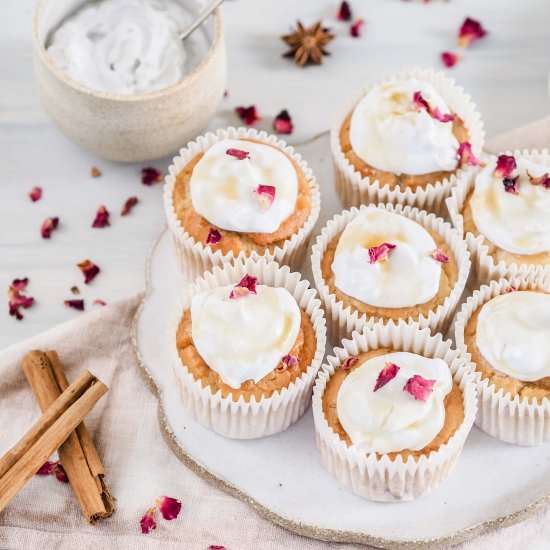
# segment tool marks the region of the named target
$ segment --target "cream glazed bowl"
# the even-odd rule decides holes
[[[56,29],[63,20],[84,4],[85,0],[38,0],[33,17],[33,29],[34,69],[40,95],[46,111],[58,128],[70,139],[83,148],[99,156],[112,160],[126,162],[139,162],[162,157],[175,152],[204,129],[212,118],[223,97],[226,85],[226,58],[222,14],[219,7],[203,25],[209,41],[209,50],[204,59],[179,82],[156,91],[131,95],[113,94],[92,89],[72,79],[51,60],[46,50],[46,43],[51,32]],[[200,0],[180,0],[183,6],[197,14],[204,2]]]

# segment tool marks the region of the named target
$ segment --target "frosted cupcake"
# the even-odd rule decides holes
[[[462,168],[474,165],[483,145],[482,123],[469,96],[441,73],[430,70],[416,69],[388,77],[368,87],[337,119],[331,131],[331,143],[335,169],[337,191],[345,207],[367,203],[388,202],[406,204],[437,212],[441,211],[453,185],[462,177]]]
[[[547,151],[516,152],[491,157],[484,168],[454,190],[448,201],[448,206],[454,225],[464,232],[473,258],[478,282],[483,282],[501,277],[522,276],[530,273],[550,275],[550,158]]]
[[[180,151],[169,171],[165,186],[165,209],[169,225],[181,256],[183,269],[193,278],[214,266],[244,258],[275,260],[282,264],[294,265],[307,246],[308,238],[319,214],[320,204],[319,190],[311,171],[293,149],[273,136],[253,130],[231,128],[202,136]]]
[[[459,233],[440,218],[415,208],[380,204],[346,211],[330,220],[319,236],[312,252],[312,270],[316,286],[325,306],[331,338],[335,342],[376,323],[384,324],[391,320],[403,319],[408,322],[418,322],[422,328],[427,326],[436,331],[443,331],[453,315],[468,278],[470,263],[467,248]]]
[[[548,280],[536,279],[532,277],[525,279],[502,279],[483,286],[464,304],[457,318],[456,329],[456,339],[458,348],[471,359],[479,376],[478,387],[480,406],[476,424],[490,435],[507,442],[525,445],[536,445],[550,440],[550,324],[550,285]]]

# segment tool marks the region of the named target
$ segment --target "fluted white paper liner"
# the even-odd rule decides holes
[[[441,334],[431,335],[429,329],[421,329],[417,324],[409,325],[401,321],[384,326],[378,325],[361,333],[355,332],[351,339],[342,340],[341,347],[335,348],[322,367],[314,387],[313,396],[313,412],[318,446],[324,467],[333,476],[344,486],[360,496],[375,501],[401,501],[412,500],[428,494],[447,478],[459,457],[466,438],[473,424],[477,409],[476,386],[471,364],[453,348],[451,340],[444,340]],[[464,420],[453,436],[437,450],[416,460],[411,456],[405,462],[400,455],[393,461],[386,455],[378,456],[374,453],[368,453],[352,445],[348,447],[328,424],[322,409],[322,398],[329,380],[347,357],[378,348],[387,348],[415,353],[428,357],[441,358],[449,365],[455,382],[462,390],[464,407]]]
[[[336,190],[344,207],[348,208],[365,204],[384,202],[414,206],[446,216],[444,200],[448,197],[453,186],[473,170],[471,166],[465,166],[447,178],[417,189],[395,187],[391,190],[388,184],[382,186],[377,179],[373,181],[368,177],[363,177],[349,162],[342,151],[340,140],[340,130],[346,118],[359,102],[374,86],[395,80],[414,78],[431,83],[450,107],[463,121],[470,134],[470,142],[475,156],[480,155],[484,144],[485,134],[481,117],[470,96],[450,78],[443,73],[429,69],[414,68],[403,70],[385,77],[364,88],[337,116],[331,129],[331,146],[334,168]]]
[[[496,389],[495,385],[488,379],[481,379],[481,372],[476,372],[477,391],[479,400],[478,411],[475,423],[481,429],[493,437],[512,444],[531,446],[538,445],[550,441],[550,401],[547,397],[540,402],[534,399],[530,401],[517,395],[512,399],[509,392],[505,393],[503,388]],[[455,338],[458,349],[467,360],[471,362],[471,355],[465,343],[465,328],[472,315],[487,301],[505,292],[511,285],[519,290],[538,289],[550,293],[550,279],[538,277],[534,273],[524,277],[501,279],[482,286],[465,302],[457,316],[455,327]]]
[[[326,343],[326,324],[320,301],[315,290],[309,287],[308,281],[302,279],[299,273],[291,272],[288,266],[280,267],[276,262],[268,262],[264,259],[258,260],[247,259],[233,264],[226,264],[223,268],[215,267],[212,272],[207,272],[184,290],[182,298],[175,313],[168,336],[168,344],[172,351],[174,371],[180,391],[183,404],[190,415],[202,425],[230,438],[245,439],[256,438],[274,434],[284,430],[294,423],[305,411],[310,401],[313,382],[323,360]],[[230,396],[223,398],[220,390],[214,395],[209,387],[202,387],[201,381],[194,378],[180,359],[176,345],[176,333],[184,311],[190,308],[192,295],[221,286],[238,283],[247,274],[257,277],[260,284],[276,287],[283,287],[291,293],[301,308],[309,316],[314,328],[316,340],[316,350],[311,364],[303,374],[288,386],[276,392],[270,398],[262,397],[259,402],[254,398],[247,402],[241,396],[237,402]]]
[[[268,261],[275,261],[282,265],[288,265],[295,269],[299,266],[307,249],[309,237],[319,215],[320,209],[320,198],[319,187],[311,170],[301,156],[283,141],[272,135],[249,128],[235,128],[231,127],[200,136],[181,150],[169,167],[164,186],[164,206],[168,224],[179,254],[183,271],[191,279],[201,275],[214,266],[221,266],[248,258],[257,259],[264,258]],[[235,256],[232,252],[224,254],[219,250],[213,251],[209,245],[196,241],[182,226],[173,205],[173,193],[177,175],[196,155],[205,152],[215,143],[227,139],[251,139],[275,146],[282,150],[298,164],[309,182],[312,199],[312,210],[303,226],[280,246],[275,247],[272,251],[267,250],[262,256],[253,250],[247,257],[244,251]]]

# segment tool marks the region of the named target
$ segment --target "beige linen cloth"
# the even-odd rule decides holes
[[[36,337],[0,352],[0,454],[12,446],[39,416],[39,409],[18,364],[24,353],[35,348],[57,350],[66,367],[69,379],[74,380],[81,369],[88,369],[109,386],[110,390],[94,409],[86,421],[106,468],[108,485],[117,499],[117,510],[112,517],[93,527],[85,523],[69,485],[58,482],[53,476],[33,478],[20,492],[0,516],[0,548],[20,549],[111,548],[147,549],[151,548],[205,550],[212,544],[224,545],[230,550],[272,549],[303,550],[318,548],[359,548],[355,545],[324,543],[295,535],[258,516],[248,505],[209,484],[182,464],[164,441],[157,419],[157,400],[143,381],[135,362],[130,339],[130,325],[142,295],[137,295],[56,327]],[[550,546],[550,508],[520,524],[485,534],[461,545],[461,549],[542,549]],[[540,148],[550,145],[550,117],[491,141],[489,150],[496,151],[508,148]],[[146,536],[140,533],[139,519],[160,494],[181,499],[183,506],[180,516],[174,521],[158,520],[158,528]]]

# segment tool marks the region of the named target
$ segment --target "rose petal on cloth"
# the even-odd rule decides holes
[[[153,167],[144,167],[141,171],[141,178],[142,184],[149,186],[160,182],[163,178],[163,173]]]
[[[503,185],[506,192],[516,195],[519,195],[519,176],[513,177],[515,178],[505,177],[502,181]]]
[[[229,148],[226,152],[227,155],[232,156],[238,159],[239,160],[250,159],[249,152],[242,150],[233,148]]]
[[[546,173],[542,175],[537,177],[533,176],[527,171],[527,174],[529,178],[530,183],[534,185],[541,185],[546,189],[550,189],[550,177],[548,173]]]
[[[206,241],[206,244],[211,244],[213,245],[219,243],[221,239],[221,235],[219,231],[215,228],[211,228],[209,231]]]
[[[257,282],[257,278],[246,274],[244,278],[233,288],[230,294],[229,298],[233,299],[250,294],[257,294],[256,288]]]
[[[103,204],[98,209],[94,220],[92,224],[92,228],[103,228],[110,225],[109,220],[109,212]]]
[[[156,508],[152,507],[143,516],[140,521],[141,530],[142,534],[147,534],[156,528],[157,525],[154,516]]]
[[[14,279],[8,289],[8,297],[9,315],[14,317],[18,320],[22,320],[23,316],[20,311],[20,308],[26,309],[34,304],[34,298],[32,297],[23,295],[22,293],[25,289],[28,283],[28,278],[24,278],[20,279]]]
[[[41,468],[36,472],[36,475],[40,475],[43,476],[52,474],[54,470],[59,463],[57,461],[55,462],[51,461],[47,461],[47,462],[43,464]]]
[[[182,506],[180,501],[174,498],[166,496],[158,497],[155,502],[161,514],[164,519],[170,521],[177,518],[180,512]]]
[[[441,59],[446,68],[450,68],[454,67],[460,58],[459,57],[457,53],[451,52],[446,51],[441,53]]]
[[[85,278],[85,284],[89,284],[97,275],[100,271],[100,268],[88,259],[87,259],[77,264],[77,266],[82,272]]]
[[[100,170],[96,167],[94,165],[91,169],[90,174],[92,178],[96,178],[101,176],[102,174]]]
[[[235,108],[236,113],[240,118],[247,126],[251,126],[257,123],[260,119],[260,118],[257,112],[256,106],[252,105],[248,107],[240,106]]]
[[[497,161],[496,167],[494,173],[498,176],[504,178],[509,177],[516,168],[517,164],[514,156],[502,154],[498,156]]]
[[[361,36],[361,28],[364,23],[364,21],[362,18],[358,18],[350,27],[350,35],[355,38],[357,38]]]
[[[69,479],[61,463],[58,463],[55,468],[54,467],[53,473],[58,481],[64,483],[69,483]]]
[[[254,195],[259,205],[261,210],[265,212],[265,211],[269,210],[275,199],[276,189],[274,186],[260,184],[254,191]]]
[[[129,214],[133,208],[138,202],[138,198],[136,196],[132,196],[127,199],[121,211],[121,216],[125,216]]]
[[[408,380],[402,390],[409,393],[417,400],[426,401],[431,393],[432,393],[435,382],[435,380],[428,380],[419,375],[414,375]]]
[[[341,21],[350,21],[352,18],[352,12],[349,4],[347,1],[343,1],[340,5],[340,6],[336,15],[336,18]]]
[[[460,144],[457,153],[459,160],[458,164],[460,165],[467,164],[471,166],[478,166],[479,162],[473,153],[470,142],[467,141]]]
[[[386,362],[384,366],[378,375],[373,391],[375,392],[384,386],[394,378],[397,374],[400,369],[398,365],[390,362]]]
[[[42,238],[46,239],[50,239],[53,231],[58,227],[59,221],[59,217],[48,217],[43,223],[41,227],[41,234]]]
[[[449,258],[442,249],[437,249],[432,253],[432,257],[437,261],[443,264],[446,264],[450,262]]]
[[[72,299],[70,300],[65,300],[64,303],[65,305],[78,311],[82,311],[85,309],[84,300],[82,299]]]
[[[298,363],[299,359],[293,355],[287,354],[282,358],[282,362],[288,367],[292,366]]]
[[[347,358],[346,358],[341,365],[340,369],[341,368],[344,370],[350,370],[353,365],[358,361],[358,357],[356,356],[351,356]]]
[[[467,17],[460,27],[458,35],[458,42],[461,48],[465,48],[469,47],[473,43],[479,40],[484,37],[488,34],[480,22],[469,17]]]
[[[390,243],[384,243],[380,245],[368,248],[369,259],[369,263],[373,264],[379,261],[385,261],[389,259],[389,252],[397,246]]]
[[[31,189],[31,190],[28,195],[33,203],[41,199],[42,195],[42,188],[37,186],[36,186]]]
[[[277,133],[282,134],[291,134],[293,130],[293,125],[292,120],[287,110],[283,109],[275,118],[273,122],[273,128]]]

